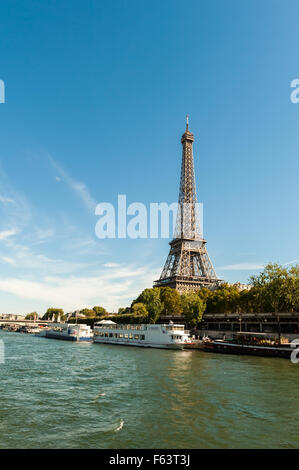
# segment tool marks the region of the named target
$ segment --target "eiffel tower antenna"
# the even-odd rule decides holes
[[[168,286],[182,292],[197,290],[203,287],[214,288],[218,286],[221,282],[217,277],[214,269],[206,249],[206,240],[203,239],[200,228],[194,171],[193,150],[194,135],[189,130],[189,114],[186,117],[186,128],[185,132],[182,136],[181,141],[183,147],[178,210],[174,238],[170,243],[170,250],[159,280],[154,282],[154,287],[159,287]]]

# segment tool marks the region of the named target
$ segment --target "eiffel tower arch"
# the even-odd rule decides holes
[[[154,281],[154,287],[159,287],[168,286],[177,290],[181,293],[188,291],[193,291],[205,287],[213,289],[217,287],[221,282],[217,277],[206,248],[206,240],[203,239],[200,228],[196,190],[194,168],[193,149],[194,135],[189,130],[188,117],[187,115],[186,129],[181,139],[182,147],[182,159],[179,198],[177,217],[174,238],[170,243],[170,250],[159,280]]]

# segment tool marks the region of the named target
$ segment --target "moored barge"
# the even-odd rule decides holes
[[[93,341],[93,332],[89,325],[83,324],[70,324],[52,323],[49,329],[44,329],[40,332],[38,336],[42,336],[47,338],[54,339],[73,341]]]
[[[95,324],[94,329],[94,342],[98,343],[155,348],[172,349],[183,349],[187,344],[191,342],[189,334],[184,329],[184,325],[171,322],[168,324],[116,324],[115,322],[107,320],[103,320]]]
[[[242,332],[238,332],[232,339],[222,339],[213,340],[209,338],[204,338],[200,345],[199,349],[209,352],[229,354],[262,356],[265,357],[277,357],[290,359],[291,355],[294,350],[294,344],[290,343],[284,339],[281,341],[270,337],[264,333]]]

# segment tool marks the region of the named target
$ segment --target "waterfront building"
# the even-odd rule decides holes
[[[210,313],[204,314],[200,327],[203,334],[219,337],[230,334],[237,331],[250,332],[270,333],[276,335],[283,335],[291,339],[294,339],[298,337],[299,329],[299,313],[291,313],[287,312],[283,313],[277,313],[271,312],[269,313]]]
[[[20,321],[25,319],[25,316],[17,314],[8,314],[0,313],[0,319],[3,320],[13,321],[16,320]]]
[[[233,283],[228,283],[229,286],[234,287],[238,287],[236,288],[240,291],[245,290],[249,291],[252,287],[253,286],[249,284],[245,284],[240,282],[237,282]]]

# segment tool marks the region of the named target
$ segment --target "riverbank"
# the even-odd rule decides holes
[[[199,330],[198,333],[202,336],[208,336],[214,339],[220,339],[231,338],[238,332],[231,330],[225,330],[227,331],[219,330]],[[280,335],[282,336],[290,341],[289,342],[299,338],[299,333],[284,333]],[[276,332],[270,333],[268,333],[269,336],[277,339],[279,338],[279,334]]]

